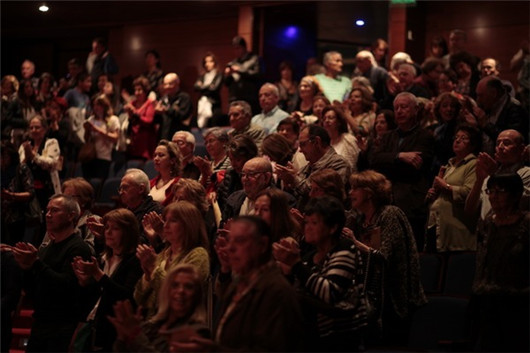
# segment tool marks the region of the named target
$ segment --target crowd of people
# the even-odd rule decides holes
[[[15,310],[22,287],[33,305],[34,317],[27,352],[337,351],[361,351],[375,347],[406,347],[413,313],[427,302],[420,279],[419,253],[477,251],[477,273],[473,287],[475,335],[469,346],[481,351],[528,351],[529,253],[529,208],[530,187],[528,106],[530,61],[529,45],[526,41],[511,61],[519,82],[505,81],[495,58],[480,59],[466,51],[466,32],[452,30],[448,45],[443,37],[433,39],[429,57],[419,64],[403,51],[388,59],[388,44],[381,39],[355,55],[355,72],[346,74],[341,52],[326,52],[320,65],[308,59],[307,75],[296,82],[291,62],[281,62],[278,82],[262,82],[260,57],[249,51],[243,37],[233,38],[234,58],[223,69],[213,53],[207,52],[202,61],[203,72],[193,86],[201,94],[195,108],[189,94],[181,90],[178,73],[163,71],[157,50],[145,53],[146,70],[120,91],[112,78],[120,69],[102,38],[95,38],[84,69],[79,59],[68,61],[68,76],[56,82],[49,72],[34,78],[35,66],[29,59],[23,62],[20,79],[10,74],[2,77],[2,350],[9,346],[10,315]],[[140,167],[127,169],[116,191],[117,207],[101,215],[91,212],[97,194],[90,180],[108,178],[112,163],[152,161],[157,176],[151,179]],[[196,155],[197,132],[203,135],[208,156]],[[228,112],[222,112],[220,89],[229,88]],[[83,177],[73,178],[65,165],[81,165]],[[229,126],[223,126],[223,115],[228,115]]]

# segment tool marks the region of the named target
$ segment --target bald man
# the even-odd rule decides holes
[[[156,109],[155,118],[161,125],[159,136],[160,139],[164,139],[171,140],[175,132],[182,130],[189,131],[190,127],[192,110],[193,109],[190,96],[186,93],[181,91],[180,86],[180,77],[175,73],[167,73],[163,80],[163,97],[157,102]]]

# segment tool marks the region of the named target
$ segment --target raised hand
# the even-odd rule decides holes
[[[131,340],[137,337],[141,330],[141,325],[142,317],[140,313],[142,308],[139,306],[136,313],[133,312],[132,306],[129,300],[124,301],[119,301],[113,306],[114,310],[114,317],[110,316],[111,315],[107,316],[108,320],[112,323],[115,328],[117,332],[117,336],[118,340],[123,341]]]

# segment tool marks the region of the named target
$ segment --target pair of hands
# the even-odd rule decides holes
[[[412,166],[417,170],[421,169],[421,168],[423,164],[423,160],[421,156],[422,152],[415,151],[411,151],[409,152],[400,152],[398,155],[398,159]]]
[[[8,251],[12,252],[15,260],[22,269],[26,270],[30,269],[38,258],[38,250],[32,244],[24,242],[19,242],[12,246],[5,244],[0,244],[0,252]]]
[[[291,187],[294,186],[296,179],[297,171],[296,169],[291,162],[288,162],[286,167],[278,164],[276,164],[275,168],[275,172],[280,179],[284,182],[284,184]]]
[[[75,256],[72,262],[72,267],[80,285],[85,286],[90,283],[91,277],[98,281],[104,276],[104,272],[100,269],[96,259],[93,255],[90,261],[85,261],[81,256]]]

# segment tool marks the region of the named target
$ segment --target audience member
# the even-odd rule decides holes
[[[154,163],[154,168],[158,173],[158,175],[150,181],[150,188],[149,195],[152,197],[154,201],[159,202],[162,206],[166,206],[171,203],[174,197],[174,185],[178,182],[181,177],[182,161],[181,152],[175,144],[166,140],[160,140],[155,150],[153,161]]]
[[[97,86],[97,81],[100,74],[105,74],[109,75],[109,78],[118,73],[119,68],[115,60],[108,50],[107,43],[103,38],[99,37],[92,40],[92,50],[89,54],[87,58],[86,65],[87,71],[90,75],[92,79],[92,87],[94,91]]]
[[[259,126],[251,124],[251,107],[246,101],[234,101],[230,103],[229,112],[230,125],[232,129],[228,134],[232,138],[241,135],[245,135],[252,139],[259,149],[266,134],[265,130]]]
[[[162,82],[164,74],[161,68],[161,62],[160,55],[157,50],[152,49],[147,51],[144,56],[144,59],[146,71],[142,75],[147,78],[149,82],[149,92],[154,92],[155,96],[159,86]]]
[[[371,52],[374,57],[375,61],[379,67],[385,68],[386,66],[387,56],[389,47],[387,42],[383,39],[379,38],[371,44]]]
[[[369,169],[369,161],[374,151],[378,149],[384,135],[393,130],[397,127],[394,117],[394,111],[383,109],[378,114],[375,119],[374,126],[367,137],[360,138],[356,141],[360,150],[358,160],[357,169],[360,171]]]
[[[460,52],[451,55],[450,64],[450,68],[456,73],[458,80],[455,91],[460,94],[469,96],[476,99],[476,89],[479,79],[479,75],[476,58],[467,52]]]
[[[303,119],[303,117],[313,115],[313,100],[316,95],[320,93],[320,89],[318,81],[317,82],[313,76],[305,76],[300,80],[300,84],[298,86],[298,91],[297,95],[298,99],[295,110],[292,112],[291,116]]]
[[[290,117],[285,119],[280,122],[277,129],[278,133],[286,138],[295,150],[294,154],[292,158],[293,167],[297,170],[301,170],[308,163],[303,154],[300,150],[298,141],[300,130],[300,126],[295,118]],[[266,154],[265,152],[262,153]]]
[[[428,57],[432,57],[437,59],[441,59],[445,69],[446,63],[442,58],[449,52],[446,40],[441,36],[436,36],[432,38],[429,49],[430,51],[430,56]]]
[[[330,144],[337,154],[343,157],[348,163],[352,171],[357,171],[357,161],[359,152],[359,148],[357,145],[357,140],[355,136],[348,132],[348,123],[341,107],[337,105],[325,107],[322,114],[322,125],[330,137]]]
[[[215,126],[219,125],[218,119],[221,114],[221,99],[220,94],[223,77],[222,73],[218,71],[218,64],[216,56],[208,51],[202,60],[202,66],[204,70],[204,73],[200,75],[194,85],[194,89],[200,92],[200,97],[198,101],[197,114],[197,126],[201,129],[211,126]]]
[[[155,108],[158,121],[160,125],[159,130],[159,138],[170,140],[176,131],[186,130],[187,132],[190,129],[191,117],[193,109],[191,99],[188,93],[181,91],[180,86],[180,77],[175,73],[167,73],[163,79],[163,93]]]
[[[355,136],[367,136],[373,128],[375,117],[373,97],[369,90],[363,87],[352,88],[349,98],[344,105],[347,105],[344,115],[352,132]]]
[[[386,87],[386,83],[389,77],[387,72],[383,66],[374,65],[375,59],[371,53],[367,51],[360,51],[355,58],[356,68],[354,74],[362,76],[368,79],[373,89],[373,94],[375,101],[379,104],[382,102],[385,96]]]
[[[349,92],[351,88],[350,80],[346,76],[341,76],[343,65],[343,59],[341,53],[335,51],[331,51],[324,54],[323,60],[323,64],[326,70],[325,73],[314,75],[315,78],[319,83],[325,96],[332,102],[335,100],[342,102]]]
[[[433,98],[438,95],[438,84],[439,78],[444,69],[443,63],[440,59],[434,58],[428,58],[421,64],[421,74],[415,78],[414,83],[420,86],[426,90],[428,94],[428,96]]]
[[[289,202],[287,194],[276,188],[268,188],[259,192],[256,198],[254,206],[254,214],[260,217],[268,224],[271,229],[271,240],[274,242],[278,241],[283,238],[292,237],[296,239],[300,239],[301,230],[293,215],[290,212]]]
[[[188,131],[176,131],[172,138],[172,142],[179,148],[181,155],[181,176],[184,178],[188,178],[198,180],[201,173],[199,168],[195,165],[194,160],[194,153],[196,141],[194,135]]]
[[[291,62],[287,61],[282,61],[279,66],[280,80],[274,84],[278,87],[279,93],[279,100],[278,104],[281,109],[291,114],[296,108],[298,99],[298,93],[297,89],[298,83],[293,79],[294,71]]]
[[[35,91],[38,90],[38,78],[34,76],[35,74],[35,64],[32,60],[27,59],[25,60],[24,60],[21,66],[21,80],[28,80],[30,81],[32,86]]]
[[[89,93],[92,86],[92,80],[89,74],[85,72],[83,72],[79,74],[78,73],[75,87],[71,88],[65,92],[63,98],[66,99],[69,108],[77,108],[84,111],[83,115],[89,114],[90,106],[90,102]]]
[[[345,191],[345,186],[339,174],[335,170],[331,169],[322,169],[312,174],[309,179],[311,184],[311,188],[309,194],[310,198],[314,198],[326,196],[331,196],[335,198],[345,204],[347,203]]]
[[[259,89],[259,104],[262,110],[261,113],[256,115],[252,118],[251,123],[264,129],[267,134],[275,132],[280,121],[289,116],[289,114],[278,106],[279,98],[279,90],[277,86],[271,83],[266,83]]]
[[[207,130],[204,134],[205,146],[209,156],[204,158],[199,156],[194,156],[194,163],[199,169],[201,173],[200,179],[199,179],[204,186],[209,189],[211,185],[214,189],[221,181],[225,173],[231,166],[230,159],[227,152],[226,147],[229,140],[228,135],[225,129],[219,127],[215,127]]]

